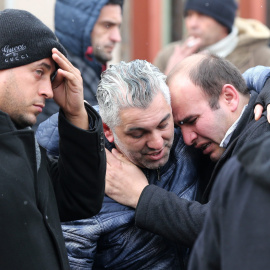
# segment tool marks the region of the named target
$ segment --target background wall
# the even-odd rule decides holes
[[[122,43],[115,48],[114,53],[113,60],[110,64],[121,60],[128,61],[138,58],[147,60],[152,62],[158,51],[165,45],[171,41],[181,39],[183,32],[183,8],[184,0],[125,0],[123,16],[122,33]],[[0,9],[9,8],[15,8],[28,10],[39,18],[54,31],[54,8],[55,0],[0,0]],[[239,3],[239,16],[246,18],[256,18],[270,27],[270,0],[237,0]]]
[[[55,1],[56,0],[0,0],[0,8],[2,9],[7,8],[11,8],[22,9],[27,10],[35,15],[40,19],[48,26],[52,29],[54,28],[53,17],[53,12]]]

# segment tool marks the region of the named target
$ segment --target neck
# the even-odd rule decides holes
[[[238,29],[235,27],[233,27],[232,31],[229,35],[225,35],[223,39],[222,39],[216,43],[204,49],[209,51],[212,53],[216,54],[220,57],[226,57],[236,48],[238,41]]]

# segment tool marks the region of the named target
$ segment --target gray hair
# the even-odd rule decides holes
[[[118,64],[112,66],[102,73],[100,82],[97,91],[97,98],[99,106],[99,112],[102,118],[103,122],[107,124],[112,129],[120,124],[119,111],[122,109],[132,107],[146,109],[151,103],[156,95],[161,92],[170,106],[171,102],[169,89],[166,83],[166,76],[156,67],[150,63],[144,60],[135,60],[128,63],[122,61]]]

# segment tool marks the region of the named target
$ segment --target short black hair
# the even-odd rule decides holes
[[[110,4],[116,5],[120,5],[122,9],[124,0],[108,0],[107,5]]]
[[[200,87],[203,92],[209,97],[209,104],[212,109],[218,109],[219,107],[218,101],[224,84],[230,84],[234,86],[238,92],[244,95],[249,95],[249,90],[243,77],[241,73],[237,67],[229,61],[224,58],[218,56],[214,54],[208,52],[202,54],[206,56],[199,62],[199,63],[192,68],[189,73],[189,77],[193,84]]]

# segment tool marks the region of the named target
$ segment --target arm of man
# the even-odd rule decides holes
[[[54,48],[52,51],[52,57],[54,61],[61,67],[57,70],[57,74],[52,86],[53,87],[54,97],[55,102],[62,108],[66,118],[75,126],[82,129],[88,130],[89,126],[88,116],[86,110],[84,106],[83,91],[83,84],[81,74],[79,70],[73,66],[69,60],[60,52]]]
[[[104,195],[106,163],[106,158],[104,148],[104,137],[101,118],[98,114],[90,105],[84,104],[82,81],[79,71],[59,52],[53,48],[53,59],[59,66],[56,78],[54,82],[54,98],[61,108],[59,115],[59,133],[60,137],[59,148],[60,154],[58,160],[49,162],[49,169],[53,182],[61,221],[66,221],[78,219],[88,218],[98,213],[101,207]],[[89,128],[89,120],[92,122],[90,130]]]
[[[94,217],[93,218],[85,219],[62,223],[62,229],[65,240],[65,243],[68,255],[69,262],[71,269],[92,269],[97,251],[97,243],[99,239],[100,235],[102,231],[102,226],[100,223],[98,218]]]
[[[254,111],[255,117],[254,115],[255,120],[258,120],[261,116],[264,109],[265,105],[267,105],[267,118],[269,123],[270,121],[270,95],[269,82],[270,82],[268,79],[270,76],[270,67],[260,66],[255,66],[257,67],[250,68],[246,71],[243,74],[243,76],[249,89],[251,90],[255,90],[259,94]],[[267,83],[268,80],[269,81],[268,84]]]
[[[236,162],[234,161],[229,168],[227,166],[227,172],[222,175],[223,179],[218,179],[224,181],[216,181],[214,185],[213,190],[211,194],[211,204],[209,208],[205,217],[205,222],[203,226],[202,230],[197,239],[192,250],[188,266],[188,270],[202,270],[221,269],[221,262],[220,255],[221,250],[220,241],[220,230],[221,232],[220,223],[224,216],[223,210],[227,206],[221,203],[221,201],[224,201],[224,193],[220,192],[220,186],[225,186],[223,182],[228,183],[228,170],[231,171],[232,167],[235,167]],[[223,173],[225,170],[226,166],[223,167]],[[222,172],[218,175],[220,176]]]
[[[107,150],[107,161],[106,184],[105,192],[110,197],[120,203],[131,207],[136,208],[135,217],[135,222],[138,227],[160,235],[172,241],[191,247],[196,239],[201,229],[209,204],[203,205],[195,201],[190,201],[180,198],[175,194],[154,185],[149,185],[145,176],[139,168],[128,161],[114,148],[111,153]]]
[[[138,227],[152,232],[153,233],[158,234],[168,239],[177,243],[188,247],[192,247],[200,232],[201,231],[205,216],[209,207],[209,203],[203,205],[196,201],[189,201],[179,197],[175,194],[153,185],[149,185],[142,191],[135,213],[135,222]]]

